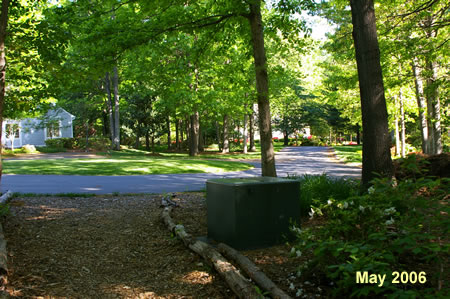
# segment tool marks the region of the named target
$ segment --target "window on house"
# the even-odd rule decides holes
[[[60,126],[59,122],[52,122],[47,124],[46,131],[47,138],[59,138],[61,137]]]
[[[11,139],[14,134],[14,138],[19,138],[19,125],[17,124],[6,124],[5,129],[6,138],[9,139]]]

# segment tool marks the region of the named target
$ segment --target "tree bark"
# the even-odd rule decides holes
[[[199,130],[198,137],[199,135],[198,150],[199,152],[203,152],[204,150],[205,145],[204,130],[202,128],[201,121],[199,121]]]
[[[223,126],[223,140],[222,153],[229,153],[229,143],[228,126],[228,115],[226,114],[224,115]]]
[[[170,117],[168,114],[167,119],[167,129],[168,145],[168,150],[172,149],[171,148],[171,132],[170,121]]]
[[[182,225],[175,225],[174,221],[171,219],[170,215],[172,207],[165,207],[162,213],[162,219],[170,231],[179,238],[184,244],[186,246],[196,253],[203,257],[206,262],[215,269],[239,298],[260,298],[261,296],[256,290],[253,284],[240,274],[239,270],[229,262],[215,249],[210,245],[202,241],[195,241],[190,234],[187,233]]]
[[[251,109],[252,111],[250,115],[249,127],[250,139],[250,147],[249,151],[251,152],[255,152],[256,150],[254,135],[255,135],[255,127],[254,123],[255,119],[254,105],[253,104]]]
[[[370,181],[376,177],[376,173],[384,177],[392,178],[393,168],[390,152],[391,139],[388,129],[388,119],[381,66],[380,63],[380,52],[377,37],[374,5],[372,0],[350,0],[352,16],[353,29],[353,33],[359,82],[364,136],[363,149],[363,157],[362,182],[363,186],[369,185]]]
[[[8,14],[9,0],[2,0],[1,8],[0,23],[0,180],[1,182],[2,168],[2,145],[1,141],[2,135],[3,111],[5,97],[6,81],[5,83],[6,67],[5,44],[6,35],[7,35]]]
[[[218,121],[215,122],[216,130],[216,140],[218,145],[219,151],[219,152],[222,151],[222,145],[220,133],[220,126]]]
[[[176,148],[178,151],[180,146],[179,141],[179,133],[180,127],[179,129],[180,120],[176,119],[176,123],[175,121],[176,127]]]
[[[218,246],[219,251],[229,259],[237,263],[239,267],[243,269],[251,279],[257,283],[264,290],[270,293],[272,298],[280,298],[287,299],[292,298],[275,285],[250,259],[243,255],[233,248],[223,243],[219,243]]]
[[[140,143],[140,138],[139,129],[138,127],[135,133],[136,134],[135,145],[135,149],[139,149]]]
[[[428,119],[429,120],[428,125],[429,130],[428,131],[430,143],[430,154],[438,154],[442,153],[443,148],[442,141],[441,122],[440,105],[440,101],[438,88],[437,83],[437,63],[433,62],[427,62],[427,67],[430,74],[429,78],[427,80],[427,97]]]
[[[119,87],[118,70],[116,65],[113,70],[113,76],[114,98],[114,140],[113,145],[114,143],[114,150],[120,150],[120,133],[119,112]]]
[[[189,152],[189,156],[197,156],[198,154],[199,134],[199,114],[197,110],[195,113],[190,116],[190,125]]]
[[[421,147],[423,153],[428,154],[429,152],[428,128],[426,116],[426,100],[424,94],[423,86],[423,82],[418,69],[418,64],[417,59],[415,56],[412,63],[412,67],[415,81],[415,89],[418,108],[419,116],[419,127],[421,134],[421,142],[422,140]]]
[[[105,79],[105,90],[107,94],[107,102],[106,100],[107,105],[109,120],[110,135],[111,143],[111,148],[115,149],[114,148],[115,132],[114,120],[113,105],[111,89],[111,82],[109,74],[109,72],[106,72]]]
[[[356,126],[356,131],[357,145],[360,145],[361,143],[361,137],[360,130],[360,126],[358,123]]]
[[[248,115],[246,112],[244,115],[243,133],[243,153],[246,154],[247,152],[247,140],[248,136],[247,127],[248,119]]]
[[[103,130],[102,134],[105,139],[108,135],[108,129],[107,125],[108,121],[108,115],[106,110],[103,110],[102,113],[102,126]],[[105,102],[107,102],[106,100]]]
[[[397,100],[394,96],[395,115],[395,121],[394,119],[395,127],[395,156],[399,156],[401,151],[400,150],[400,136],[399,125],[399,121],[397,109]]]
[[[283,132],[284,142],[284,146],[288,146],[289,144],[289,136],[287,130],[284,130]]]
[[[190,124],[190,117],[188,116],[186,116],[185,123],[185,127],[186,139],[189,147],[190,137],[190,132],[191,134],[190,129],[191,131]]]
[[[262,176],[276,177],[275,156],[272,140],[271,119],[270,110],[267,65],[267,61],[265,52],[263,26],[261,11],[261,0],[255,0],[250,2],[250,13],[248,17],[250,23],[252,40],[253,52],[255,66],[256,80],[256,85],[259,114],[259,124],[261,151],[261,156]]]
[[[399,95],[400,113],[401,134],[401,156],[403,159],[406,155],[406,141],[405,122],[404,102],[403,100],[403,93],[400,87]]]
[[[149,131],[147,128],[145,135],[145,142],[146,150],[149,151],[150,149],[150,140]]]
[[[181,141],[179,145],[179,149],[181,149],[183,144],[184,139],[184,135],[183,120],[180,119],[179,121],[180,137],[180,141]]]

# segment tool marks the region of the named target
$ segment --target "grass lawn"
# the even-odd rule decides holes
[[[223,154],[217,150],[206,149],[205,152],[200,153],[200,155],[195,159],[236,159],[249,160],[253,159],[260,160],[261,158],[261,150],[259,142],[256,146],[256,152],[248,152],[247,154],[243,154],[242,151],[233,151],[229,153]],[[191,159],[187,153],[181,153],[161,152],[160,154],[167,157],[188,157]],[[285,147],[282,142],[274,142],[274,151],[277,152],[281,150],[281,149]]]
[[[216,173],[245,170],[253,168],[253,166],[245,163],[214,160],[207,160],[180,158],[146,156],[141,153],[123,152],[125,153],[115,153],[109,157],[98,159],[47,159],[25,160],[3,160],[3,174],[45,174],[68,175],[137,175],[160,174],[191,173]]]
[[[350,145],[346,146],[332,146],[335,150],[337,156],[346,163],[362,163],[362,146],[360,145]]]

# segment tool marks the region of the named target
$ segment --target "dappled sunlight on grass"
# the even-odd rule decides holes
[[[166,158],[156,157],[144,157],[140,155],[133,158],[122,159],[118,158],[92,159],[70,159],[28,160],[10,160],[4,161],[4,174],[45,174],[68,175],[136,175],[159,174],[192,173],[204,173],[211,172],[218,173],[251,169],[254,166],[243,163],[213,160],[185,159]]]
[[[349,146],[333,146],[337,155],[339,159],[343,160],[344,162],[353,163],[362,163],[362,146],[360,145],[353,145]]]

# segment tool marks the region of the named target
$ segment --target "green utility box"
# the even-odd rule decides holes
[[[300,182],[295,180],[269,177],[256,177],[252,178],[235,178],[213,179],[207,181],[207,214],[208,238],[225,243],[237,249],[248,249],[266,247],[282,243],[292,237],[289,227],[294,223],[300,226]]]

